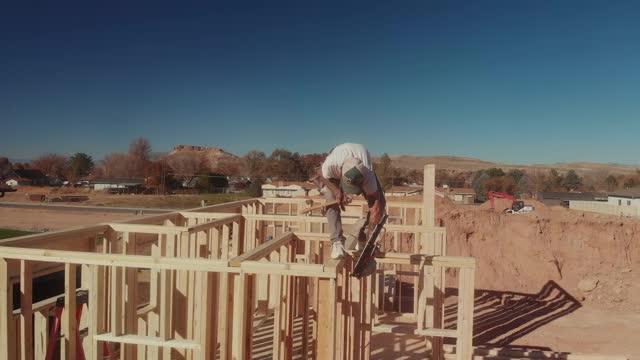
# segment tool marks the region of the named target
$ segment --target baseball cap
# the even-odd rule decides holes
[[[342,170],[341,187],[345,193],[357,195],[361,194],[363,191],[362,187],[364,182],[365,173],[365,169],[364,165],[360,159],[354,158],[349,158],[343,163]]]

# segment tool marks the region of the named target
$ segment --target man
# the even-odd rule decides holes
[[[363,249],[365,240],[364,230],[368,225],[371,230],[383,217],[386,205],[383,191],[374,171],[368,150],[361,144],[346,143],[337,146],[332,150],[313,179],[314,183],[322,188],[322,192],[325,196],[327,202],[339,200],[339,205],[328,207],[326,212],[332,245],[331,258],[336,259],[343,258],[346,254],[344,243],[345,239],[343,235],[340,210],[344,209],[347,199],[347,194],[356,195],[362,194],[367,201],[369,209],[366,220],[360,231],[356,250]]]

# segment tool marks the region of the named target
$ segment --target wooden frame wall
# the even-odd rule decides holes
[[[305,199],[254,199],[175,213],[158,215],[73,230],[27,236],[0,243],[0,334],[14,334],[0,341],[0,359],[43,359],[48,339],[48,323],[56,299],[33,303],[32,278],[49,271],[62,270],[65,278],[62,353],[63,358],[77,359],[75,328],[87,329],[89,335],[82,340],[82,348],[88,359],[101,359],[105,350],[119,353],[121,359],[250,359],[253,355],[253,333],[273,320],[271,358],[276,359],[308,358],[325,359],[369,359],[371,355],[371,335],[377,331],[396,331],[378,320],[385,309],[378,301],[385,289],[378,286],[379,275],[356,279],[350,276],[353,264],[351,258],[338,261],[328,259],[329,241],[325,227],[326,219],[319,214],[297,215],[301,208],[308,205]],[[458,358],[470,358],[473,314],[473,258],[445,257],[446,229],[433,226],[433,198],[426,189],[432,185],[435,173],[432,167],[425,167],[425,202],[388,202],[392,219],[386,227],[384,256],[378,259],[378,273],[403,273],[403,267],[413,267],[415,291],[412,312],[416,322],[413,333],[430,337],[435,359],[441,355],[442,337],[453,337],[457,340]],[[441,321],[444,274],[445,267],[460,268],[458,330],[442,329]],[[84,306],[81,324],[75,322],[76,294],[77,290],[88,290],[89,304]],[[363,201],[355,201],[342,223],[351,224],[367,209]],[[20,283],[20,306],[13,312],[13,283]],[[81,285],[76,287],[76,269],[80,271]],[[300,335],[293,330],[301,326]]]

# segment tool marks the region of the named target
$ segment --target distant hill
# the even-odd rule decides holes
[[[626,174],[635,173],[636,169],[640,169],[640,165],[635,166],[631,165],[580,162],[570,163],[538,164],[528,164],[524,165],[512,164],[504,164],[471,158],[447,156],[414,156],[401,155],[397,156],[390,156],[395,167],[414,169],[421,169],[427,164],[435,164],[437,169],[443,169],[455,171],[476,171],[493,167],[503,168],[503,170],[518,169],[524,169],[530,171],[538,170],[547,171],[554,168],[560,172],[565,172],[572,169],[581,175],[593,171],[599,170],[606,171],[613,174]]]
[[[192,151],[199,152],[203,153],[207,163],[207,166],[211,169],[217,169],[222,162],[229,161],[234,161],[239,159],[239,157],[231,153],[227,152],[220,148],[216,147],[197,146],[191,145],[178,145],[167,155],[169,156],[185,151]]]

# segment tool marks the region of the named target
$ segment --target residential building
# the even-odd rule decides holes
[[[143,178],[98,178],[91,181],[91,183],[93,186],[94,190],[115,192],[122,193],[138,193],[143,186],[144,182]]]
[[[536,199],[541,202],[548,206],[559,205],[569,207],[571,201],[592,201],[607,202],[607,194],[598,192],[539,192]]]
[[[266,184],[262,185],[263,197],[267,198],[282,197],[286,197],[288,198],[293,197],[308,196],[311,189],[316,188],[313,184],[305,182],[293,182],[279,181],[275,183]]]
[[[569,206],[571,209],[619,216],[627,216],[640,217],[640,186],[620,191],[609,193],[607,201],[570,201]]]
[[[474,189],[470,188],[451,188],[446,185],[440,188],[436,188],[436,194],[442,197],[447,197],[452,201],[457,204],[466,205],[474,204],[476,194]]]
[[[422,194],[424,188],[420,187],[398,186],[393,186],[386,190],[385,191],[385,196],[411,196],[418,195]]]

